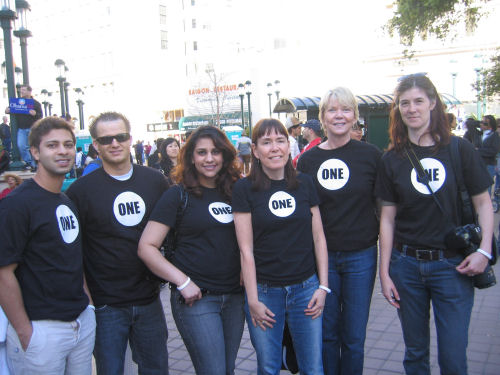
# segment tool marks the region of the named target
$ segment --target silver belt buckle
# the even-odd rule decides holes
[[[416,249],[416,258],[418,261],[427,260],[432,260],[432,250],[424,249]],[[426,254],[427,256],[427,258],[423,258]]]

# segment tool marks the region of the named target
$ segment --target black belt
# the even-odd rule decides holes
[[[436,249],[423,249],[401,244],[399,243],[395,243],[394,248],[400,252],[408,256],[415,258],[420,261],[432,261],[439,260],[443,258],[451,258],[457,255],[457,253],[453,251],[448,250]]]

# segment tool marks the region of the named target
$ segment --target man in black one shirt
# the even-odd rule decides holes
[[[165,318],[159,295],[159,283],[151,275],[137,254],[138,242],[154,206],[167,187],[166,178],[155,169],[131,164],[130,151],[131,141],[129,121],[121,113],[107,112],[99,115],[89,127],[93,143],[102,161],[102,167],[74,182],[67,191],[68,196],[74,201],[79,211],[82,225],[85,274],[91,295],[96,306],[96,340],[94,353],[98,375],[109,375],[123,374],[125,353],[129,341],[133,360],[137,363],[139,374],[168,374],[167,341],[167,331]]]
[[[61,190],[65,175],[73,166],[75,155],[75,137],[68,123],[62,119],[51,117],[39,121],[33,126],[29,139],[32,155],[39,165],[35,177],[25,182],[0,202],[0,302],[10,322],[7,331],[7,349],[8,365],[12,374],[90,374],[92,370],[92,354],[95,336],[95,316],[84,283],[80,229],[75,206]]]

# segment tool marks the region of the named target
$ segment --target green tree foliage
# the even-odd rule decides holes
[[[500,94],[500,49],[497,49],[496,54],[490,58],[491,66],[481,71],[482,78],[482,82],[480,82],[479,87],[477,82],[472,85],[475,90],[479,90],[480,95],[480,99],[487,98],[492,98],[496,95]]]
[[[413,45],[414,41],[417,36],[425,40],[431,35],[443,40],[451,36],[456,36],[452,32],[457,25],[463,25],[466,31],[473,31],[484,14],[481,9],[480,5],[491,0],[394,0],[395,9],[393,17],[386,23],[386,28],[391,36],[397,33],[402,44],[409,48]],[[500,93],[500,49],[491,58],[492,67],[481,71],[483,78],[480,89],[481,96],[490,98]],[[411,59],[412,53],[405,49],[404,54]],[[477,90],[477,82],[472,86]]]
[[[397,0],[393,3],[396,9],[393,16],[388,22],[386,26],[391,36],[395,33],[399,35],[401,43],[406,46],[412,46],[416,35],[425,40],[429,35],[434,35],[440,39],[444,39],[449,36],[452,29],[455,25],[464,24],[466,30],[473,31],[482,15],[479,5],[480,2],[486,2],[490,0]]]

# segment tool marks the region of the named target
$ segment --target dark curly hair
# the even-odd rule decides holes
[[[175,182],[184,186],[188,192],[198,197],[202,197],[202,189],[198,177],[198,173],[193,162],[193,154],[198,141],[203,138],[208,138],[212,140],[216,148],[222,152],[223,156],[223,165],[216,179],[216,185],[217,189],[224,197],[227,203],[231,202],[233,184],[240,178],[241,172],[241,166],[237,156],[237,151],[224,133],[220,130],[212,126],[201,126],[190,135],[185,145],[181,148],[177,167],[172,172],[172,177]]]

